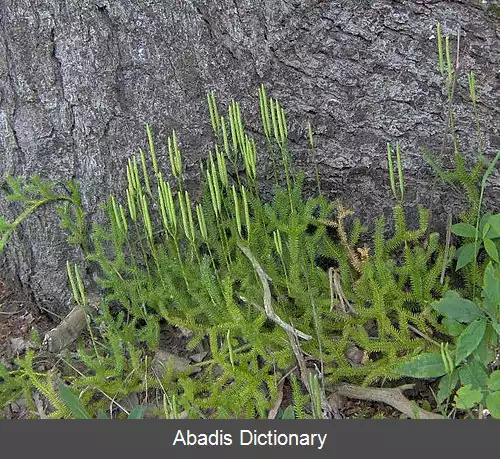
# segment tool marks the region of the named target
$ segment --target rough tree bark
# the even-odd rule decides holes
[[[397,0],[222,0],[215,2],[204,0],[0,0],[0,173],[30,176],[36,173],[56,181],[74,178],[81,183],[85,206],[92,215],[110,192],[122,193],[124,181],[123,167],[127,158],[145,144],[145,123],[152,124],[158,146],[162,145],[173,127],[178,131],[190,179],[197,182],[197,160],[206,154],[211,136],[205,99],[206,91],[215,89],[223,106],[233,97],[241,101],[250,131],[259,133],[257,87],[263,81],[270,95],[279,99],[288,112],[292,147],[297,160],[313,177],[313,168],[307,157],[306,122],[311,121],[316,137],[320,171],[325,189],[333,197],[342,196],[366,221],[390,208],[385,154],[386,142],[400,140],[404,154],[409,208],[416,202],[430,204],[431,172],[422,159],[422,145],[439,152],[447,102],[437,64],[435,26],[440,21],[444,34],[451,34],[453,45],[460,28],[462,73],[474,69],[480,89],[478,110],[488,159],[499,148],[498,117],[499,112],[498,67],[500,50],[497,21],[480,1]],[[57,312],[68,312],[69,291],[65,269],[66,259],[78,261],[80,254],[67,246],[53,208],[46,207],[30,218],[12,238],[2,259],[1,275],[15,277],[38,304]],[[477,156],[477,139],[464,76],[458,80],[457,122],[462,150],[469,159]],[[437,186],[435,200],[436,214],[456,208],[460,200]],[[498,173],[492,179],[489,204],[500,205]],[[17,209],[0,198],[0,213],[11,219]],[[163,164],[168,164],[163,150]]]

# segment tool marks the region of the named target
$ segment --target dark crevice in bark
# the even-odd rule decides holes
[[[26,163],[26,156],[20,144],[16,130],[14,125],[17,113],[18,105],[19,103],[15,88],[15,84],[13,74],[14,71],[11,64],[12,60],[12,57],[8,42],[4,21],[4,15],[0,20],[1,34],[3,38],[6,58],[5,64],[5,68],[8,84],[7,91],[9,88],[13,99],[10,103],[11,110],[10,117],[8,114],[5,120],[11,134],[18,153],[18,157],[21,164],[13,170],[8,172],[13,173],[19,172],[22,170],[22,166]],[[8,101],[0,101],[6,105]]]

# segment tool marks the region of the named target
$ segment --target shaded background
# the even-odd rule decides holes
[[[215,89],[222,109],[233,98],[240,101],[248,130],[259,138],[258,86],[264,82],[269,96],[279,99],[288,114],[292,153],[313,184],[314,168],[308,153],[307,121],[313,124],[323,188],[331,198],[341,197],[368,223],[374,216],[389,212],[391,205],[386,162],[386,142],[401,141],[409,210],[416,215],[416,202],[430,206],[433,174],[422,158],[422,145],[439,154],[446,117],[446,96],[438,66],[435,26],[439,22],[455,48],[457,32],[461,31],[461,71],[456,94],[456,121],[462,153],[470,160],[476,159],[478,143],[465,73],[474,69],[478,86],[478,110],[487,158],[491,159],[499,146],[499,33],[497,17],[481,1],[299,0],[280,1],[268,0],[175,1],[171,0],[0,0],[0,174],[31,176],[36,173],[55,181],[74,179],[80,182],[86,209],[94,216],[99,205],[112,191],[121,196],[124,189],[126,159],[146,144],[145,123],[152,124],[161,163],[167,168],[168,161],[163,147],[173,127],[178,133],[187,174],[194,185],[199,178],[198,160],[206,156],[211,144],[211,132],[205,92]],[[66,311],[69,297],[65,260],[81,261],[81,253],[67,245],[53,205],[38,210],[14,235],[0,261],[0,277],[16,281],[36,303],[53,311]],[[437,227],[442,227],[446,212],[460,208],[461,197],[438,185],[433,196]],[[490,181],[487,203],[500,209],[500,182],[497,172]],[[20,211],[0,197],[0,214],[12,219]],[[449,141],[442,161],[448,165],[452,146]]]

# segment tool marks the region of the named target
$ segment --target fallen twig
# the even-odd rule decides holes
[[[408,328],[429,342],[439,347],[440,345],[439,343],[431,338],[427,335],[416,328],[409,324],[408,323]]]
[[[239,244],[237,245],[240,249],[251,262],[261,281],[264,289],[264,309],[267,317],[279,325],[286,331],[291,333],[303,339],[308,341],[312,340],[312,336],[306,334],[296,329],[291,325],[286,323],[275,313],[271,303],[272,299],[271,293],[268,281],[270,280],[269,276],[264,271],[249,249]]]
[[[304,357],[296,336],[296,335],[288,331],[287,330],[287,334],[293,351],[297,361],[300,375],[302,381],[308,392],[310,392],[309,381],[309,373],[307,369]]]
[[[393,388],[378,388],[362,387],[345,383],[335,386],[335,392],[346,397],[358,399],[385,403],[395,408],[402,413],[413,419],[446,419],[445,417],[435,413],[432,413],[421,408],[416,404],[407,399],[403,394],[403,391],[413,389],[414,384],[408,384]]]
[[[331,305],[330,312],[335,308],[335,298],[339,299],[340,305],[340,310],[344,313],[348,313],[357,314],[353,307],[343,292],[341,285],[340,274],[339,270],[332,267],[328,270],[330,285],[331,301]]]
[[[311,401],[315,400],[318,395],[321,403],[321,414],[322,418],[327,419],[330,417],[330,407],[328,403],[323,385],[316,385],[314,382],[314,371],[307,368],[303,353],[297,338],[298,337],[287,330],[287,334],[293,351],[297,361],[300,375],[302,381],[311,398]]]
[[[278,397],[274,405],[270,410],[268,414],[268,419],[276,419],[277,414],[283,400],[284,393],[283,395],[284,378],[277,384]]]

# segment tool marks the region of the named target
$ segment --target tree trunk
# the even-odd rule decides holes
[[[499,111],[498,83],[499,45],[497,19],[481,1],[395,0],[287,0],[147,0],[0,0],[0,174],[31,176],[37,174],[55,181],[77,180],[81,185],[86,210],[95,216],[99,205],[111,192],[122,197],[125,183],[124,165],[129,157],[146,145],[145,123],[151,123],[162,163],[168,171],[168,155],[161,148],[173,128],[178,134],[189,178],[194,184],[199,177],[198,160],[207,154],[212,137],[205,92],[215,89],[222,107],[233,97],[241,102],[248,129],[259,139],[258,86],[264,82],[269,96],[279,99],[288,114],[291,148],[299,166],[305,169],[312,184],[315,171],[308,152],[307,121],[313,125],[322,185],[330,197],[342,197],[366,222],[391,208],[386,161],[386,142],[400,140],[408,194],[406,202],[410,209],[434,199],[436,223],[446,219],[440,215],[458,207],[462,198],[437,185],[431,197],[433,175],[422,159],[422,146],[440,155],[447,108],[443,79],[439,71],[435,30],[439,21],[445,35],[450,34],[454,57],[457,35],[460,29],[460,73],[456,93],[456,120],[461,150],[469,160],[477,159],[478,143],[474,114],[468,93],[466,71],[475,70],[478,89],[477,113],[488,160],[499,147],[498,119]],[[57,312],[67,312],[70,293],[65,266],[66,260],[79,261],[82,255],[68,245],[53,207],[48,206],[26,221],[9,242],[4,253],[1,275],[15,277],[38,304]],[[498,173],[489,187],[489,205],[500,206]],[[19,209],[1,198],[0,213],[11,220]],[[443,162],[448,165],[453,149],[449,140],[443,153]]]

